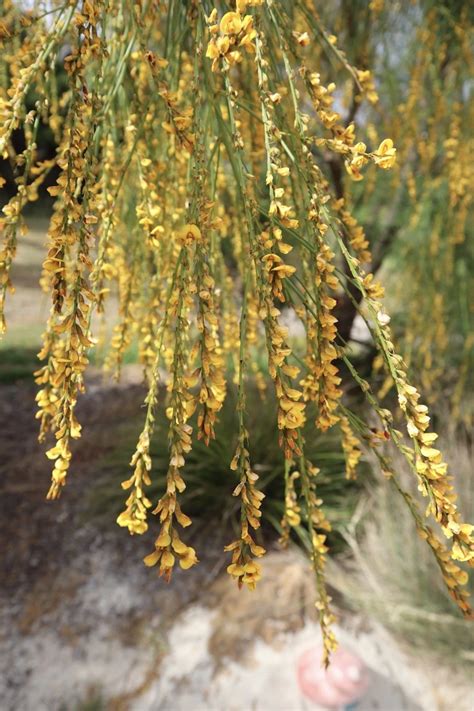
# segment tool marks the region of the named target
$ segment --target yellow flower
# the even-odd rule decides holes
[[[389,138],[382,141],[377,150],[374,154],[374,161],[377,165],[383,169],[390,169],[395,164],[396,158],[396,149],[393,145],[393,141]]]
[[[207,47],[206,53],[206,57],[214,60],[215,59],[219,56],[219,50],[216,41],[213,39],[211,39]]]
[[[356,164],[345,161],[345,167],[352,180],[357,181],[359,181],[363,179],[363,177],[359,169]]]
[[[237,9],[240,13],[244,13],[249,6],[255,6],[262,5],[264,1],[265,0],[237,0],[236,5]]]
[[[297,41],[300,46],[305,47],[309,45],[310,44],[310,40],[309,36],[307,32],[304,32],[297,36]]]
[[[276,266],[271,269],[272,272],[276,272],[280,278],[285,278],[295,273],[296,269],[294,266],[289,265],[285,264],[281,264]]]
[[[220,29],[223,34],[237,34],[241,31],[242,27],[242,20],[238,12],[227,12],[222,18],[220,24]]]
[[[162,553],[161,560],[161,565],[160,567],[164,569],[171,569],[174,565],[175,561],[175,557],[174,556],[170,551],[167,550]]]
[[[191,547],[187,547],[186,553],[180,558],[179,563],[180,567],[184,570],[188,569],[197,563],[198,561],[195,550]]]
[[[305,403],[294,402],[285,398],[279,402],[280,407],[278,415],[278,425],[279,429],[295,429],[303,425],[305,421]]]
[[[196,242],[200,241],[202,239],[202,235],[201,231],[197,225],[193,224],[185,224],[179,231],[177,235],[178,241],[185,246],[189,246]]]

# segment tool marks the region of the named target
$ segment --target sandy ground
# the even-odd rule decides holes
[[[297,552],[270,554],[265,566],[266,576],[256,597],[244,591],[237,593],[228,580],[211,576],[185,578],[180,575],[168,589],[137,566],[136,557],[123,569],[109,541],[98,540],[96,549],[84,553],[64,575],[62,595],[57,595],[58,580],[50,581],[55,603],[27,624],[22,613],[2,641],[2,709],[32,711],[97,708],[144,711],[185,711],[205,709],[212,711],[277,711],[318,710],[301,696],[295,669],[300,655],[319,643],[319,628],[303,614],[300,620],[287,611],[288,595],[297,599],[309,576],[307,564]],[[393,639],[381,629],[355,617],[343,617],[336,631],[341,645],[357,654],[370,669],[370,688],[357,707],[361,711],[428,711],[443,710],[470,711],[469,689],[456,684],[443,673],[401,651]],[[278,592],[287,569],[293,574],[290,587],[283,591],[284,605],[279,605]],[[197,601],[188,601],[197,594]]]
[[[109,518],[98,521],[87,517],[88,497],[101,476],[100,463],[120,437],[120,429],[143,398],[142,388],[134,382],[136,371],[132,369],[127,384],[115,388],[94,377],[80,407],[85,431],[66,492],[57,503],[44,501],[50,469],[37,443],[34,419],[34,388],[29,382],[3,386],[0,404],[0,432],[2,487],[2,508],[0,542],[5,553],[1,561],[0,676],[1,711],[90,711],[102,709],[140,711],[289,711],[313,708],[300,696],[295,668],[300,654],[319,643],[319,632],[312,615],[314,591],[307,560],[296,550],[271,552],[265,559],[264,576],[255,593],[237,589],[225,573],[222,541],[204,530],[195,542],[202,563],[187,572],[179,571],[168,586],[140,562],[151,547],[151,535],[132,539]],[[341,611],[337,633],[342,645],[358,654],[370,669],[371,687],[358,707],[362,711],[470,711],[470,689],[443,670],[402,650],[381,628]]]
[[[136,369],[126,369],[128,384],[112,387],[94,376],[79,409],[85,430],[67,489],[58,503],[44,501],[50,468],[36,440],[33,384],[24,382],[1,387],[0,436],[2,486],[0,543],[4,552],[0,572],[0,708],[4,711],[81,711],[97,709],[141,711],[187,711],[205,709],[212,711],[289,711],[314,708],[302,699],[296,680],[296,663],[301,653],[319,643],[319,631],[312,617],[314,592],[307,560],[296,550],[285,552],[275,550],[265,557],[264,576],[255,593],[237,589],[224,572],[226,561],[221,540],[203,530],[195,542],[202,563],[189,571],[177,573],[168,587],[140,562],[150,549],[152,534],[133,539],[115,525],[111,516],[90,519],[87,513],[90,496],[101,477],[100,464],[120,438],[120,429],[138,409],[144,390],[135,383]],[[341,612],[337,633],[342,645],[358,654],[371,670],[371,687],[358,708],[362,711],[470,711],[472,698],[465,681],[454,679],[449,672],[404,651],[380,628],[360,618]]]

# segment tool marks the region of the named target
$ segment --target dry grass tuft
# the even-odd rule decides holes
[[[415,536],[413,521],[403,502],[395,499],[389,484],[377,488],[370,503],[360,510],[344,533],[353,557],[342,561],[331,561],[330,581],[344,596],[349,606],[376,619],[412,647],[439,658],[449,665],[467,671],[468,666],[474,659],[474,631],[470,622],[462,618],[443,586],[435,559],[419,537]],[[444,434],[442,443],[455,478],[461,506],[466,516],[471,515],[474,502],[472,470],[472,444],[466,436]],[[396,470],[403,473],[403,461],[397,461]]]

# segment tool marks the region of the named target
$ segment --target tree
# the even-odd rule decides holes
[[[119,319],[111,339],[106,365],[118,376],[125,351],[136,338],[148,385],[145,420],[132,462],[132,476],[121,485],[130,492],[118,523],[136,535],[145,532],[152,503],[145,494],[152,477],[150,446],[162,381],[166,382],[169,426],[169,465],[166,488],[154,509],[160,525],[154,549],[144,560],[168,579],[177,563],[186,570],[197,562],[195,550],[180,538],[191,519],[180,508],[185,460],[195,437],[188,420],[197,407],[197,438],[209,443],[226,394],[226,375],[233,372],[238,388],[236,423],[239,444],[230,466],[240,475],[234,495],[241,498],[240,536],[226,548],[233,555],[227,572],[241,584],[256,587],[264,548],[255,541],[263,499],[251,461],[245,409],[246,385],[251,374],[263,380],[260,351],[277,398],[276,418],[286,475],[284,538],[302,516],[307,525],[319,597],[317,602],[327,658],[335,643],[324,573],[329,525],[317,493],[317,468],[307,459],[302,431],[310,403],[317,405],[316,429],[339,429],[349,478],[354,477],[363,444],[372,449],[412,513],[417,527],[433,551],[454,600],[467,616],[466,574],[458,563],[473,561],[472,527],[461,522],[450,478],[429,426],[430,417],[399,353],[382,300],[383,288],[374,276],[389,250],[400,249],[396,269],[420,269],[403,245],[410,213],[418,219],[417,237],[429,256],[418,286],[411,280],[413,309],[408,335],[426,360],[437,337],[441,311],[456,286],[457,257],[471,207],[472,168],[462,139],[472,107],[467,104],[471,88],[463,68],[469,51],[469,12],[437,4],[411,3],[395,11],[380,3],[334,2],[322,21],[312,1],[239,0],[235,3],[129,1],[85,0],[39,5],[34,13],[20,14],[15,4],[7,1],[1,28],[3,52],[0,154],[15,167],[17,191],[5,206],[1,304],[5,300],[23,207],[38,196],[39,187],[55,164],[60,170],[56,185],[47,189],[55,199],[42,280],[53,300],[40,358],[45,364],[36,372],[41,441],[53,432],[56,442],[46,453],[54,463],[48,499],[60,496],[71,461],[71,441],[81,435],[75,409],[94,340],[91,329],[93,312],[103,313],[111,289],[119,295]],[[349,338],[356,313],[365,320],[380,362],[398,398],[399,412],[387,410],[357,369]],[[389,439],[406,459],[434,522],[440,525],[449,547],[423,517],[378,444]],[[348,407],[341,371],[359,387],[379,424],[375,428]],[[433,329],[418,329],[420,289],[442,295]],[[38,131],[48,125],[59,146],[54,160],[38,161]],[[58,93],[57,64],[64,63],[68,88]],[[13,139],[16,131],[24,132],[25,148],[15,155]],[[303,339],[283,325],[283,318],[302,327]],[[371,66],[382,76],[380,103]],[[424,42],[413,61],[411,51],[421,36]],[[408,438],[398,431],[397,419],[405,424]],[[443,198],[450,208],[440,212],[437,206]],[[325,28],[332,23],[341,40]]]

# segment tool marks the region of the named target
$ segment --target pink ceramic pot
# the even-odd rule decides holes
[[[340,648],[332,654],[330,665],[327,670],[321,665],[322,653],[321,648],[316,647],[308,650],[299,657],[297,668],[298,683],[303,694],[306,698],[314,703],[329,709],[340,709],[356,702],[363,696],[369,685],[369,679],[368,670],[360,659],[346,650]]]

